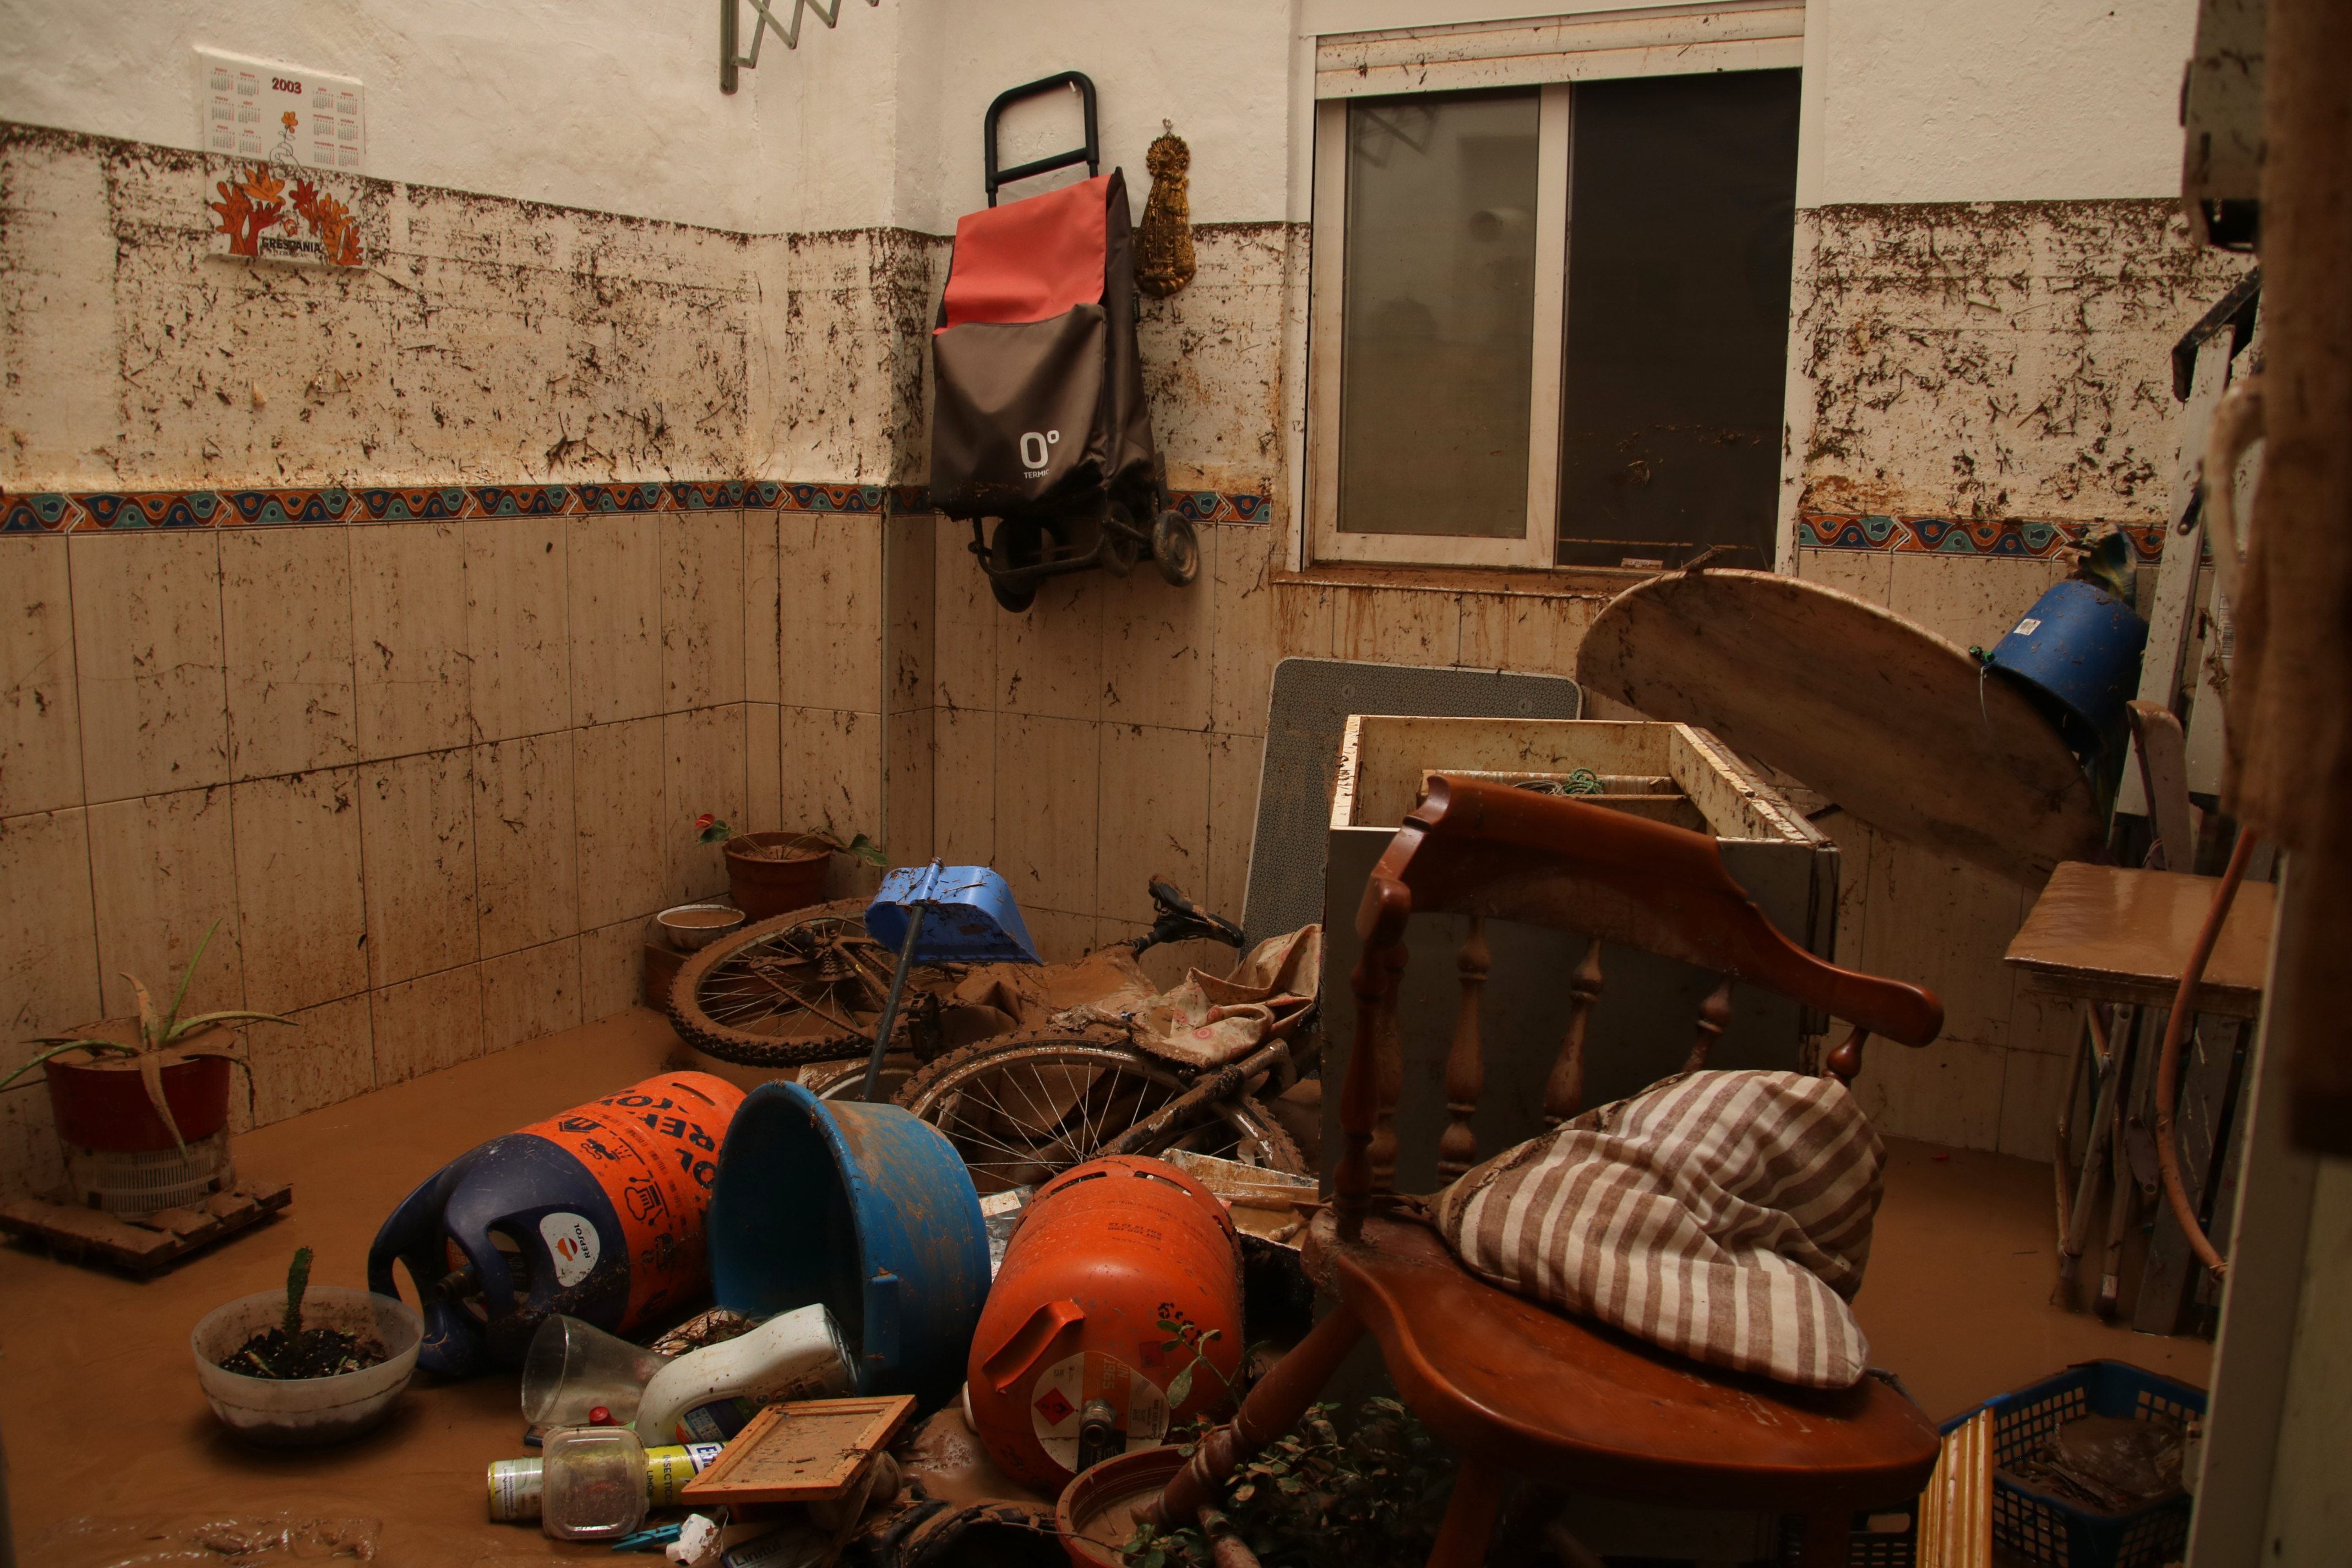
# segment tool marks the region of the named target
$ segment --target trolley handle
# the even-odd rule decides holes
[[[1003,91],[991,103],[984,117],[984,174],[988,206],[996,206],[999,188],[1006,184],[1047,173],[1084,161],[1091,177],[1098,175],[1100,160],[1096,88],[1088,77],[1076,70],[1069,70]],[[1072,86],[1078,88],[1083,99],[1084,146],[1043,157],[1008,170],[999,169],[997,126],[1002,111],[1013,103]]]

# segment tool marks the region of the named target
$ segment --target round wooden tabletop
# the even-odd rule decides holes
[[[2087,779],[2055,730],[2013,689],[1962,648],[1881,607],[1835,590],[1775,573],[1710,571],[1661,574],[1630,589],[1606,605],[1581,642],[1578,680],[1657,720],[1686,721],[1707,729],[1736,749],[1800,780],[1880,831],[1925,844],[2038,889],[2061,860],[2097,858],[2105,837]]]

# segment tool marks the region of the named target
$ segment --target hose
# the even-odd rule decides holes
[[[2178,1225],[2194,1252],[2217,1280],[2226,1276],[2227,1263],[2208,1237],[2188,1196],[2179,1173],[2174,1128],[2180,1050],[2192,1016],[2191,1006],[2222,926],[2251,859],[2256,836],[2242,826],[2212,904],[2197,937],[2174,1001],[2161,1050],[2156,1089],[2157,1114],[2157,1148],[2160,1180]]]

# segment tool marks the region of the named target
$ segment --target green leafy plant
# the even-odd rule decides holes
[[[1202,1331],[1198,1325],[1162,1315],[1157,1321],[1158,1328],[1170,1337],[1160,1345],[1164,1354],[1189,1350],[1192,1359],[1170,1380],[1164,1394],[1171,1410],[1184,1404],[1191,1395],[1196,1372],[1203,1366],[1223,1384],[1228,1396],[1239,1394],[1235,1384],[1206,1355],[1209,1346],[1223,1336],[1221,1330]],[[1245,1371],[1260,1345],[1245,1346],[1238,1364]],[[1163,1314],[1171,1309],[1163,1306]]]
[[[1453,1484],[1453,1468],[1418,1422],[1394,1399],[1372,1398],[1360,1406],[1354,1432],[1343,1440],[1330,1419],[1339,1406],[1326,1403],[1311,1407],[1297,1427],[1234,1468],[1210,1522],[1220,1534],[1231,1529],[1256,1553],[1264,1568],[1406,1568],[1427,1560]],[[1142,1525],[1120,1550],[1129,1568],[1214,1568],[1209,1531],[1198,1527],[1165,1531]]]
[[[26,1042],[42,1047],[0,1083],[0,1089],[55,1057],[75,1050],[134,1058],[149,1100],[184,1159],[186,1148],[164,1096],[161,1069],[172,1060],[207,1056],[229,1061],[246,1073],[249,1102],[252,1095],[251,1066],[238,1045],[185,1044],[188,1039],[217,1025],[243,1022],[292,1023],[276,1014],[239,1009],[215,1011],[184,1018],[180,1016],[196,969],[220,923],[215,921],[187,963],[169,1012],[158,1013],[148,987],[138,977],[124,973],[138,1004],[138,1045],[89,1037],[40,1037]]]
[[[887,869],[890,864],[885,849],[862,831],[845,842],[828,827],[805,831],[798,835],[799,838],[819,844],[833,851],[849,854],[875,867]],[[705,845],[725,841],[737,837],[731,826],[706,812],[695,821],[696,843]]]

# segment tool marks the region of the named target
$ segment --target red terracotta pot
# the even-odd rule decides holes
[[[59,1140],[93,1150],[125,1152],[171,1150],[174,1141],[147,1098],[141,1074],[130,1058],[108,1058],[104,1067],[55,1057],[44,1065]],[[161,1070],[164,1097],[184,1141],[193,1142],[219,1131],[228,1121],[232,1065],[222,1058],[196,1057],[166,1063]],[[136,1038],[136,1021],[110,1020],[105,1024],[75,1032],[102,1038]],[[207,1030],[184,1043],[226,1043],[226,1031]]]
[[[732,900],[745,913],[748,921],[758,921],[823,901],[832,850],[821,842],[800,833],[765,832],[740,836],[724,842]],[[755,846],[783,847],[784,858],[766,858],[742,854],[738,847]]]

